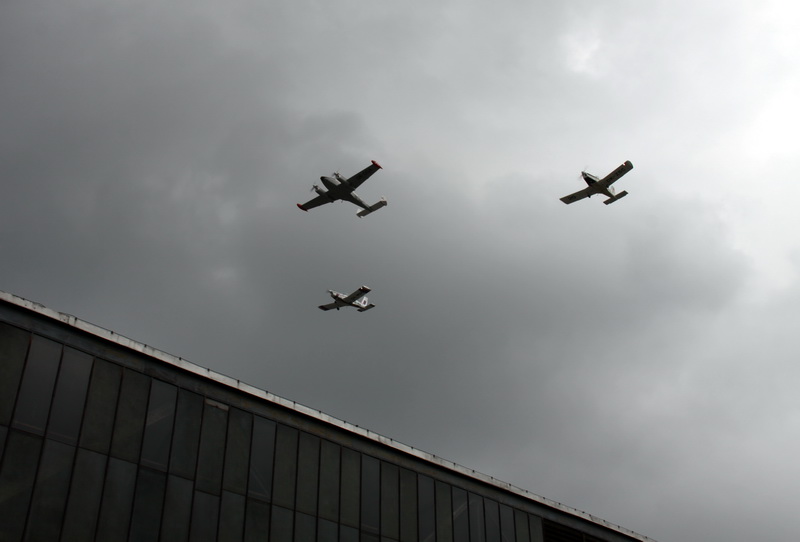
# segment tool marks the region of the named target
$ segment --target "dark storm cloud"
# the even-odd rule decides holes
[[[124,269],[136,269],[140,283],[129,286],[152,292],[150,302],[163,295],[174,295],[174,286],[162,283],[158,276],[169,269],[198,276],[223,254],[244,212],[261,212],[256,202],[276,200],[276,191],[287,184],[301,155],[297,150],[301,141],[305,156],[314,157],[329,151],[331,136],[346,134],[354,124],[353,116],[341,115],[292,118],[280,109],[281,68],[264,63],[246,64],[244,55],[224,48],[213,24],[195,14],[148,9],[143,5],[114,4],[96,9],[26,11],[12,6],[5,18],[4,103],[9,114],[3,133],[9,143],[2,157],[9,207],[3,214],[6,232],[24,226],[41,244],[48,240],[57,251],[45,253],[27,236],[9,236],[32,269],[48,269],[54,261],[73,261],[64,271],[96,269],[95,275],[63,277],[66,284],[105,277],[113,289],[114,277],[125,278]],[[114,248],[98,255],[98,247]],[[269,74],[256,76],[256,67]]]

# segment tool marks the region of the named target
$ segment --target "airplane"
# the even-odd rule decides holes
[[[634,167],[630,161],[626,161],[620,166],[602,179],[599,178],[586,172],[582,172],[582,178],[587,183],[588,187],[559,199],[566,204],[569,204],[587,197],[597,194],[604,194],[610,198],[603,202],[608,205],[620,199],[628,194],[626,190],[617,194],[611,185]]]
[[[372,290],[366,286],[361,286],[359,289],[348,295],[343,294],[332,290],[327,290],[335,302],[325,305],[318,306],[321,310],[327,311],[335,308],[338,310],[342,307],[351,306],[357,308],[358,312],[363,312],[374,307],[374,304],[368,303],[368,298],[364,295]]]
[[[362,208],[356,215],[361,218],[387,205],[387,200],[384,198],[369,207],[354,191],[358,187],[378,170],[383,168],[376,161],[372,160],[370,165],[348,179],[343,177],[337,172],[333,173],[333,177],[321,176],[320,179],[327,189],[327,191],[314,184],[311,190],[317,192],[318,196],[303,204],[298,203],[297,207],[304,211],[338,200],[348,201]]]

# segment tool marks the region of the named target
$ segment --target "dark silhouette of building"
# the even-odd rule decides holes
[[[164,353],[101,328],[0,291],[0,541],[31,540],[60,541],[218,541],[461,542],[570,542],[651,540],[633,532],[426,453]]]

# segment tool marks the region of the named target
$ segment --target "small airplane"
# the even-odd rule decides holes
[[[617,194],[611,185],[634,167],[629,160],[624,163],[602,179],[599,178],[586,172],[582,172],[582,178],[587,183],[588,187],[559,199],[566,204],[569,204],[587,197],[597,194],[604,194],[610,198],[603,202],[608,205],[620,199],[628,194],[626,190]]]
[[[325,311],[336,309],[338,310],[342,307],[351,306],[357,308],[358,312],[363,312],[376,306],[368,302],[368,298],[364,295],[372,290],[366,286],[362,286],[351,294],[347,295],[331,290],[327,290],[335,302],[325,305],[320,305],[319,308]]]
[[[371,206],[368,205],[353,191],[378,170],[383,168],[376,161],[372,160],[369,166],[349,178],[345,178],[337,172],[333,173],[333,177],[321,176],[320,179],[327,189],[327,191],[314,184],[311,190],[317,192],[318,196],[303,204],[298,203],[297,207],[304,211],[338,200],[348,201],[362,208],[356,215],[361,218],[387,205],[387,200],[383,198]]]

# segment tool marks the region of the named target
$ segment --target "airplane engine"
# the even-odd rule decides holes
[[[323,176],[321,176],[320,179],[323,183],[326,188],[330,190],[334,188],[339,184],[334,178]]]

